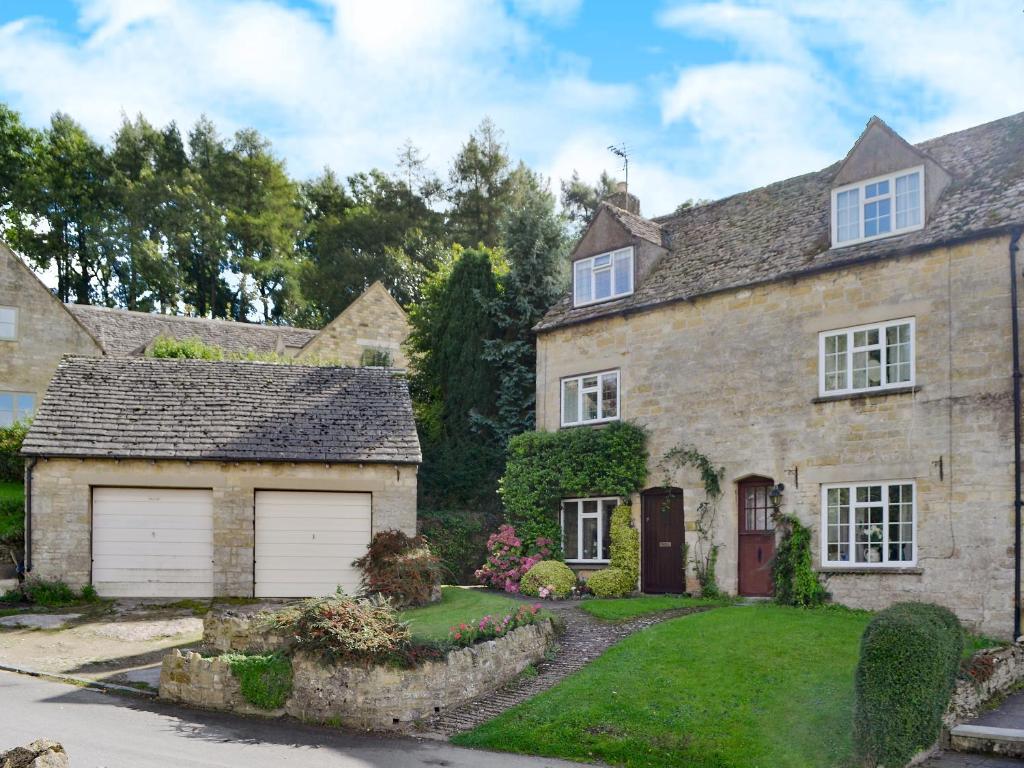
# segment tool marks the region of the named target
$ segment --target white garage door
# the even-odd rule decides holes
[[[371,493],[357,493],[287,491],[257,491],[255,501],[255,596],[260,597],[299,597],[332,594],[339,585],[350,595],[359,589],[360,572],[350,564],[365,553],[371,537]]]
[[[93,493],[93,584],[100,595],[113,597],[138,596],[213,597],[213,506],[211,490],[127,488],[94,488]]]

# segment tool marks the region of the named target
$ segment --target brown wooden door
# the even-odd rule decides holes
[[[676,490],[672,492],[662,489],[645,492],[642,496],[642,591],[646,593],[658,593],[681,594],[685,589],[683,568],[684,516],[682,490]]]
[[[771,504],[767,495],[773,484],[771,480],[763,478],[755,478],[739,482],[739,545],[738,549],[739,571],[739,594],[747,596],[769,596],[773,593],[772,564],[775,548],[775,535]]]

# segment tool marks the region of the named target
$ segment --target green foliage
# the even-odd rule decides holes
[[[283,707],[292,689],[292,668],[290,659],[282,653],[260,654],[249,654],[234,653],[221,655],[221,658],[229,664],[233,676],[239,680],[241,692],[246,701],[260,709],[270,711]]]
[[[379,595],[389,599],[396,608],[421,605],[428,603],[441,582],[441,570],[438,559],[433,555],[424,536],[411,537],[399,530],[384,530],[374,535],[366,553],[352,564],[362,570],[362,586],[367,595]]]
[[[507,148],[502,142],[501,131],[489,118],[485,118],[463,146],[454,160],[449,175],[449,201],[452,207],[448,217],[449,232],[453,240],[468,247],[484,246],[491,247],[498,245],[500,223],[513,190],[513,180]]]
[[[265,620],[269,630],[289,635],[293,649],[314,653],[328,661],[350,664],[389,664],[408,665],[420,650],[412,644],[408,626],[400,621],[390,602],[349,597],[339,593],[332,596],[311,598],[272,614]]]
[[[783,534],[776,552],[772,570],[775,600],[781,604],[808,607],[820,605],[828,599],[829,595],[812,566],[811,533],[795,516],[787,515],[778,518],[783,528]]]
[[[451,626],[463,623],[469,623],[486,615],[504,615],[515,612],[520,602],[485,589],[443,586],[441,602],[418,608],[406,609],[400,612],[399,617],[402,621],[407,622],[414,640],[433,642],[442,642],[447,640]]]
[[[599,598],[620,598],[628,594],[636,589],[636,581],[627,571],[613,566],[593,573],[586,579],[586,586]]]
[[[899,603],[877,614],[871,621],[862,637],[860,657],[855,676],[856,705],[854,723],[854,741],[864,765],[903,766],[916,753],[933,745],[940,734],[943,715],[954,687],[963,648],[962,628],[955,616],[945,608],[926,603]]]
[[[610,567],[621,570],[630,584],[629,591],[633,591],[639,578],[640,570],[640,540],[639,531],[633,526],[631,506],[626,505],[618,505],[611,514],[610,546]]]
[[[373,348],[367,348],[362,351],[359,364],[363,367],[391,367],[393,363],[392,353],[387,349]]]
[[[715,527],[718,511],[718,505],[723,494],[721,483],[724,476],[724,468],[715,466],[709,458],[693,447],[678,446],[668,451],[658,464],[664,475],[663,485],[671,488],[673,472],[684,467],[694,468],[699,472],[704,489],[705,497],[698,505],[695,525],[698,536],[693,562],[695,573],[702,590],[702,595],[709,598],[717,597],[721,593],[716,576],[716,565],[720,545],[715,542]],[[690,547],[684,547],[683,582],[686,583],[686,557],[690,552]]]
[[[596,212],[601,200],[614,193],[617,186],[617,180],[609,175],[603,170],[596,184],[592,185],[588,184],[581,179],[578,172],[574,170],[570,179],[561,181],[561,206],[578,237]]]
[[[197,338],[177,339],[165,336],[158,336],[147,351],[147,356],[160,359],[186,359],[219,360],[225,359],[225,353],[223,349],[206,343]]]
[[[474,573],[476,565],[485,559],[487,534],[480,516],[468,510],[453,510],[419,509],[418,514],[418,527],[430,543],[431,549],[439,558],[448,583],[461,584],[475,584]]]
[[[733,599],[726,596],[713,599],[700,598],[685,596],[657,595],[657,596],[646,595],[634,597],[621,597],[617,599],[585,600],[580,605],[581,609],[600,619],[610,621],[621,621],[641,616],[683,609],[701,610],[729,605]]]
[[[24,460],[20,454],[24,439],[28,432],[29,426],[28,422],[18,422],[12,425],[0,428],[0,482],[9,482],[21,484],[24,479]]]
[[[467,647],[477,643],[500,638],[519,628],[535,624],[548,618],[541,613],[538,605],[529,606],[520,605],[517,610],[508,612],[503,616],[495,616],[487,615],[479,619],[460,623],[452,626],[449,631],[449,642],[456,647]]]
[[[507,519],[525,542],[541,537],[560,540],[557,515],[561,499],[589,495],[628,497],[643,487],[647,474],[646,434],[642,428],[626,422],[616,422],[600,429],[574,429],[555,432],[527,432],[509,440],[506,471],[499,485]]]
[[[550,591],[551,595],[560,599],[564,599],[570,595],[577,582],[575,573],[561,561],[553,560],[543,560],[533,565],[522,578],[520,582],[520,593],[538,598],[542,589]]]
[[[100,600],[93,586],[87,585],[80,590],[76,590],[61,580],[48,580],[29,578],[17,588],[6,593],[0,599],[5,602],[27,602],[40,607],[60,607],[83,603],[92,603]]]

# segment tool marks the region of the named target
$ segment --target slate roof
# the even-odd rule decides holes
[[[652,220],[664,230],[668,252],[631,296],[614,301],[573,309],[571,293],[563,297],[536,326],[539,331],[704,295],[923,249],[946,242],[983,236],[1024,223],[1024,112],[996,121],[920,143],[915,147],[930,156],[952,176],[952,181],[928,215],[926,226],[916,232],[835,249],[830,248],[830,212],[832,180],[842,164],[837,162],[827,168]]]
[[[302,347],[316,336],[319,331],[282,326],[270,326],[220,320],[156,314],[87,305],[67,304],[68,309],[97,339],[109,355],[124,356],[141,354],[154,339],[161,335],[179,339],[196,338],[231,352],[243,352],[250,351],[272,353],[277,349],[279,338],[288,347]]]
[[[659,245],[663,245],[665,233],[660,223],[623,209],[608,203],[601,203],[602,206],[634,236]]]
[[[59,365],[23,444],[26,456],[254,461],[420,463],[421,455],[406,379],[393,370],[374,368],[325,367],[245,362],[66,356]]]

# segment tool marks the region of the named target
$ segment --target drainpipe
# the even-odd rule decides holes
[[[1021,472],[1022,468],[1021,445],[1021,372],[1019,342],[1017,253],[1022,232],[1021,228],[1015,228],[1011,234],[1009,249],[1011,285],[1013,384],[1014,430],[1014,486],[1015,490],[1014,509],[1014,559],[1014,641],[1021,637],[1021,544],[1022,506],[1024,502],[1022,495]]]
[[[34,457],[26,458],[25,467],[25,478],[24,482],[25,496],[25,537],[24,560],[22,568],[26,576],[32,569],[32,471],[37,461]]]

